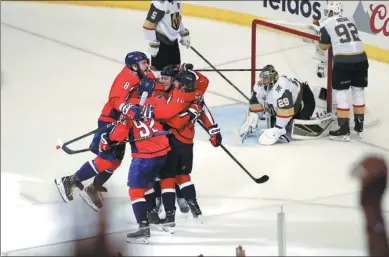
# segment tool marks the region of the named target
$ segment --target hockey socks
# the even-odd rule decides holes
[[[156,206],[156,202],[154,190],[153,188],[150,189],[145,192],[145,198],[147,205],[147,210],[149,211],[153,210]]]
[[[112,176],[113,172],[114,171],[108,170],[101,172],[96,175],[94,179],[93,183],[96,188],[101,188],[109,179]]]
[[[93,177],[98,173],[95,167],[94,160],[84,163],[84,164],[75,174],[75,175],[80,182],[87,180]]]
[[[176,184],[175,189],[176,194],[177,198],[184,198],[182,194],[181,195],[181,191],[178,184]]]
[[[165,179],[161,179],[160,183],[161,185],[161,189],[163,205],[166,212],[167,211],[175,210],[175,206],[176,196],[175,189],[176,179],[174,178],[167,178]]]
[[[155,195],[156,196],[154,197],[161,198],[161,188],[160,181],[158,178],[153,184],[154,191]]]
[[[148,205],[145,198],[145,193],[146,189],[140,188],[129,188],[129,195],[132,202],[132,206],[134,213],[136,219],[138,224],[147,221],[147,209]]]
[[[195,187],[189,175],[181,175],[177,176],[177,182],[179,185],[180,190],[182,195],[185,199],[186,201],[191,200],[196,200],[197,196],[196,192]]]

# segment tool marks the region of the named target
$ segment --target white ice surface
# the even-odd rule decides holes
[[[79,198],[68,205],[62,202],[52,182],[54,178],[73,173],[86,161],[94,157],[90,153],[71,156],[55,149],[57,138],[70,139],[95,128],[97,119],[113,80],[122,67],[125,53],[135,50],[147,51],[147,45],[143,38],[142,25],[146,12],[114,9],[23,3],[1,2],[1,67],[2,73],[1,102],[1,252],[11,255],[55,255],[70,254],[73,248],[73,239],[95,236],[97,217]],[[248,255],[277,255],[277,215],[282,204],[286,214],[288,255],[364,255],[363,221],[358,207],[358,184],[349,177],[349,167],[362,155],[373,152],[388,156],[389,142],[389,118],[385,108],[389,93],[387,78],[388,65],[370,61],[367,103],[369,111],[380,119],[380,124],[366,130],[364,142],[354,141],[350,143],[333,142],[326,139],[268,147],[238,146],[232,128],[224,128],[225,144],[255,177],[268,174],[271,178],[265,185],[254,184],[221,149],[212,147],[201,132],[195,144],[195,155],[193,177],[204,214],[204,226],[180,215],[176,235],[155,234],[151,246],[130,246],[125,243],[125,232],[136,226],[126,188],[126,177],[130,159],[126,158],[107,184],[109,191],[107,198],[109,241],[124,254],[145,255],[234,255],[234,247],[240,243],[244,246]],[[222,68],[250,68],[250,28],[186,17],[185,24],[191,31],[193,44],[209,61]],[[210,87],[206,94],[207,103],[216,111],[245,100],[216,73],[207,73],[211,81]],[[303,77],[308,76],[306,68],[301,64],[291,67],[285,64],[294,60],[273,49],[272,43],[283,41],[283,36],[265,35],[268,45],[264,45],[258,58],[260,63],[275,62],[285,73],[294,72]],[[250,89],[250,74],[233,72],[224,74],[248,96]],[[207,67],[205,63],[190,50],[182,49],[182,59],[200,68]],[[244,118],[244,114],[226,110],[218,119],[224,119],[234,112],[231,123],[237,127]],[[83,147],[89,143],[86,139],[73,147]],[[385,196],[384,207],[388,211],[389,201]]]

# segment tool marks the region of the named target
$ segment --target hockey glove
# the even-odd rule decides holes
[[[99,146],[99,151],[101,152],[105,152],[110,150],[111,148],[110,144],[112,143],[110,139],[109,140],[109,135],[106,133],[102,133],[104,134],[101,134]]]
[[[155,107],[152,105],[148,104],[144,106],[142,112],[143,110],[143,118],[146,120],[154,119],[155,118],[154,109]]]
[[[200,105],[196,104],[192,104],[188,110],[188,112],[190,117],[190,121],[193,125],[195,123],[200,116],[202,110]]]
[[[148,51],[152,57],[156,57],[159,51],[160,43],[159,41],[151,41],[150,40],[149,45]]]
[[[139,120],[141,116],[141,115],[140,111],[139,106],[128,103],[127,104],[123,104],[120,109],[122,113],[129,117],[131,119],[135,120]]]
[[[258,139],[259,143],[262,145],[272,145],[276,143],[281,138],[285,138],[287,142],[288,141],[289,141],[287,137],[285,136],[286,134],[286,129],[282,127],[275,125],[275,127],[263,130]]]
[[[222,142],[222,137],[220,131],[220,129],[216,123],[209,128],[208,127],[208,131],[210,135],[210,140],[213,146],[216,147],[220,146]]]
[[[186,30],[180,33],[181,38],[180,43],[187,48],[190,48],[191,45],[189,33],[189,30],[185,29]]]
[[[149,96],[154,91],[155,85],[155,80],[145,77],[140,80],[138,91],[139,89],[139,93],[141,96],[143,92],[147,92]]]
[[[183,63],[181,66],[181,71],[184,71],[193,70],[194,67],[193,64],[189,63]]]

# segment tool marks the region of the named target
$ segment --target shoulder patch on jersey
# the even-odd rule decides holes
[[[165,2],[167,1],[159,0],[153,0],[152,3],[156,8],[160,10],[165,12],[166,10]]]

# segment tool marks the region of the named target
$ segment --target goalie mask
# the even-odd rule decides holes
[[[264,87],[266,91],[270,91],[275,83],[276,83],[279,77],[278,73],[275,69],[273,65],[267,65],[263,68],[264,70],[259,74],[259,78],[258,85],[260,86],[264,86]]]

